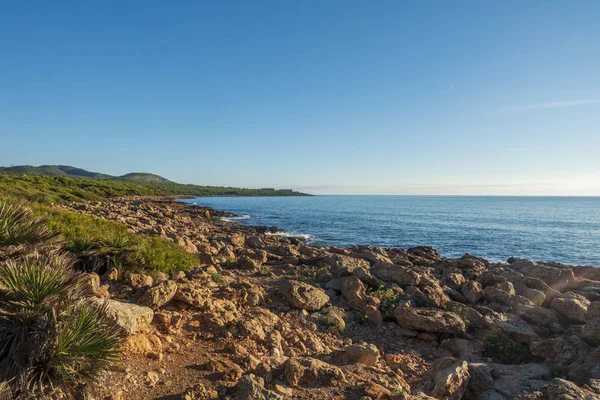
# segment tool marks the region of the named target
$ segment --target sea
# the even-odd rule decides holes
[[[445,257],[460,257],[467,252],[493,261],[505,261],[510,257],[518,257],[539,261],[553,261],[567,264],[600,266],[600,197],[519,197],[489,196],[374,196],[321,195],[302,197],[201,197],[181,201],[231,212],[238,216],[228,219],[247,225],[275,226],[283,230],[281,235],[305,238],[306,243],[314,245],[346,247],[355,244],[389,247],[409,248],[420,245],[431,245]]]

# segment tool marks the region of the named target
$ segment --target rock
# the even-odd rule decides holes
[[[354,344],[347,346],[335,354],[334,358],[337,360],[342,362],[347,361],[354,363],[358,363],[371,366],[376,365],[379,360],[380,352],[374,344],[360,343],[362,344]]]
[[[202,288],[198,286],[194,283],[188,280],[184,279],[180,279],[177,283],[177,290],[173,298],[175,300],[189,305],[193,307],[201,308],[205,306],[210,298],[210,290],[206,288]]]
[[[538,391],[528,395],[518,396],[515,400],[597,400],[600,396],[586,389],[579,388],[576,384],[561,378],[554,378],[551,384],[543,387]]]
[[[214,399],[219,397],[218,392],[212,389],[208,388],[201,384],[198,384],[185,390],[181,396],[181,400],[207,400]]]
[[[151,388],[155,387],[158,383],[160,379],[160,378],[157,372],[153,371],[148,371],[144,379],[144,382],[147,387]]]
[[[476,304],[481,299],[483,290],[481,284],[476,281],[467,281],[461,288],[461,292],[470,304]]]
[[[207,371],[212,374],[213,379],[231,382],[236,382],[240,380],[242,376],[243,372],[240,366],[230,360],[226,358],[212,358],[211,360],[202,365],[201,364],[201,369]]]
[[[128,335],[131,335],[140,332],[144,332],[148,330],[154,315],[153,309],[141,306],[135,304],[125,303],[113,300],[101,300],[97,299],[93,301],[96,305],[101,306],[105,305],[107,316]]]
[[[594,301],[593,303],[592,301],[588,307],[586,315],[586,320],[589,321],[593,319],[600,318],[600,301]]]
[[[581,338],[592,345],[596,346],[600,345],[600,318],[596,318],[587,322],[583,327],[581,334]]]
[[[471,399],[480,399],[481,394],[490,390],[493,386],[494,381],[490,373],[490,370],[487,365],[480,363],[471,363],[468,365],[470,378],[463,398],[466,400]]]
[[[577,323],[585,323],[588,306],[590,305],[590,301],[586,298],[578,294],[572,292],[568,292],[552,300],[551,307],[564,317]]]
[[[427,286],[422,289],[422,293],[418,296],[426,306],[432,307],[443,308],[446,303],[450,301],[450,298],[445,294],[443,290],[439,285],[435,284],[436,285]]]
[[[238,264],[240,268],[240,269],[252,271],[257,271],[262,266],[261,262],[246,255],[242,255],[238,260]]]
[[[348,300],[352,308],[363,312],[369,316],[370,321],[377,326],[381,326],[383,319],[380,312],[377,308],[379,305],[379,300],[367,294],[365,286],[360,279],[353,276],[341,278],[342,286],[342,293]]]
[[[402,305],[395,308],[395,315],[398,325],[403,328],[435,333],[461,334],[465,332],[466,328],[464,323],[460,317],[453,313],[430,308],[418,309]]]
[[[437,361],[434,366],[435,370],[434,377],[434,388],[431,393],[431,396],[450,400],[458,400],[462,399],[467,387],[470,378],[468,366],[467,362],[463,360],[457,360],[453,358],[444,358]]]
[[[255,340],[264,341],[266,338],[267,334],[275,330],[275,327],[280,325],[281,321],[279,317],[265,308],[256,307],[248,311],[248,312],[238,323],[238,325],[243,334],[246,335]]]
[[[117,281],[119,278],[119,271],[115,268],[114,267],[109,269],[102,275],[101,280],[103,281],[107,280],[112,281]]]
[[[512,295],[494,286],[489,286],[484,289],[483,294],[483,298],[489,302],[494,302],[511,307],[515,307],[521,305],[535,306],[536,305],[524,297],[516,295]]]
[[[263,378],[256,376],[253,373],[245,376],[237,383],[233,389],[234,391],[233,400],[282,400],[282,397],[275,392],[265,389],[265,384]]]
[[[392,397],[392,392],[384,387],[372,381],[370,381],[366,383],[365,382],[363,395],[371,399],[388,399]]]
[[[110,294],[108,291],[107,287],[101,285],[100,277],[95,273],[87,273],[82,276],[82,284],[92,296],[99,298],[106,299],[110,298]]]
[[[505,314],[487,315],[482,319],[482,327],[492,330],[499,329],[510,336],[518,342],[528,344],[539,340],[538,336],[532,328],[520,317],[514,314],[509,313]]]
[[[245,246],[244,245],[246,240],[243,234],[238,233],[234,233],[229,236],[229,241],[230,241],[232,245],[239,247]]]
[[[459,273],[451,273],[441,279],[440,282],[441,285],[445,285],[457,291],[461,290],[462,286],[465,282],[465,276]]]
[[[137,303],[142,306],[150,307],[151,308],[156,309],[162,306],[171,300],[175,295],[178,289],[177,285],[174,281],[168,280],[159,283],[159,284],[145,291],[139,298]]]
[[[284,374],[287,382],[292,386],[314,387],[333,386],[339,386],[346,382],[345,374],[337,367],[326,363],[317,359],[305,357],[292,357],[285,362],[284,367]]]
[[[292,280],[288,280],[282,285],[281,290],[284,295],[293,307],[300,309],[305,309],[309,311],[317,311],[319,310],[329,303],[329,296],[321,289],[303,282]]]
[[[385,262],[376,262],[371,268],[371,274],[382,280],[395,283],[401,286],[418,285],[420,281],[420,275],[409,268]]]
[[[162,344],[160,339],[156,335],[150,334],[141,333],[137,333],[132,335],[125,338],[121,347],[124,353],[133,354],[140,354],[144,355],[157,354],[162,353]]]
[[[554,338],[550,338],[542,341],[534,342],[530,344],[530,350],[533,355],[540,356],[544,358],[546,362],[553,364],[569,365],[577,360],[585,357],[590,352],[590,348],[577,335],[567,335]]]
[[[135,291],[142,288],[151,287],[153,283],[153,278],[150,276],[145,274],[129,273],[125,275],[125,283],[132,287]]]
[[[537,326],[554,327],[558,330],[563,330],[559,323],[558,313],[551,309],[535,306],[518,305],[513,311],[517,315],[523,318],[527,322]]]

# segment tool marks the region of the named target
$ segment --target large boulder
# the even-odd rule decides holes
[[[119,327],[128,335],[132,335],[136,333],[148,331],[154,315],[153,309],[146,307],[134,304],[121,302],[113,300],[106,300],[94,299],[93,302],[99,306],[105,305],[108,318],[114,322]]]
[[[437,333],[459,334],[466,332],[466,326],[462,319],[457,315],[451,312],[443,311],[431,308],[413,308],[406,303],[395,308],[395,315],[398,325],[402,328],[428,332]]]
[[[434,376],[434,388],[430,395],[438,399],[457,400],[461,400],[465,393],[470,377],[468,365],[466,361],[462,360],[457,360],[453,358],[444,358],[436,362]]]
[[[292,386],[318,387],[339,386],[346,382],[345,374],[337,367],[316,359],[307,357],[292,357],[285,362],[284,367],[284,374],[287,382]]]
[[[371,274],[384,281],[392,282],[402,286],[413,286],[418,285],[421,279],[420,275],[409,268],[385,262],[376,262],[371,268]]]
[[[568,292],[552,300],[551,307],[564,317],[571,321],[578,323],[585,323],[588,306],[590,305],[590,301],[583,296],[572,292]]]
[[[150,307],[151,308],[156,309],[162,306],[171,300],[175,295],[178,289],[177,285],[174,281],[168,280],[162,282],[151,288],[145,291],[139,298],[137,303],[142,306]]]
[[[324,307],[330,300],[328,295],[321,289],[303,282],[292,280],[288,280],[282,285],[281,289],[282,293],[287,299],[293,307],[310,311],[317,311]]]

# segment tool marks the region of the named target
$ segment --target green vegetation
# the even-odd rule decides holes
[[[93,377],[97,372],[114,364],[118,358],[118,346],[121,336],[119,330],[109,322],[103,308],[89,304],[86,296],[88,288],[85,283],[84,275],[73,268],[72,259],[57,251],[46,251],[42,253],[35,251],[27,255],[7,260],[0,264],[0,379],[10,383],[14,398],[38,398],[48,395],[58,387],[67,391],[74,384],[82,379]]]
[[[46,219],[42,217],[34,217],[31,208],[18,206],[14,204],[0,203],[0,246],[22,246],[33,245],[56,238],[57,233],[50,229],[46,225]]]
[[[117,222],[44,206],[36,206],[36,211],[48,216],[48,226],[54,230],[61,233],[66,240],[62,248],[76,257],[76,265],[82,270],[92,272],[102,272],[112,267],[126,271],[151,273],[160,271],[169,273],[181,270],[187,270],[193,266],[198,265],[198,259],[170,241],[159,237],[149,237],[136,235],[128,231],[125,226]]]
[[[495,362],[512,365],[528,363],[533,361],[533,357],[527,345],[520,343],[510,338],[503,332],[498,330],[490,333],[485,339],[486,341],[483,356],[492,358]]]
[[[392,289],[380,288],[370,293],[373,296],[377,298],[381,301],[379,308],[381,313],[384,320],[385,321],[395,322],[396,320],[394,312],[402,296],[395,294]]]
[[[320,315],[319,322],[324,325],[324,326],[329,327],[333,326],[339,334],[344,334],[345,330],[345,327],[338,322],[333,316],[328,313],[325,312]]]
[[[305,195],[298,192],[272,191],[267,190],[188,185],[169,182],[160,183],[148,182],[123,181],[114,179],[101,179],[85,177],[75,177],[36,175],[28,175],[13,173],[0,173],[0,199],[13,197],[43,204],[94,201],[100,201],[112,197],[135,196],[240,196],[278,196]]]

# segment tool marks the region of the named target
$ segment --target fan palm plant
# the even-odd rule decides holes
[[[0,202],[0,250],[16,249],[46,243],[58,237],[59,233],[54,231],[47,226],[45,217],[35,217],[31,208],[24,206]]]
[[[120,332],[108,321],[104,308],[89,304],[86,299],[88,288],[84,285],[83,274],[74,270],[71,258],[62,254],[36,252],[15,260],[10,260],[0,264],[0,379],[11,382],[18,397],[38,393],[45,388],[69,384],[79,379],[92,376],[97,371],[107,367],[116,361]]]
[[[52,230],[46,226],[46,218],[34,216],[31,208],[24,206],[11,204],[4,202],[0,202],[0,246],[4,246],[28,244],[37,244],[42,242],[46,242],[57,237],[58,233]]]

